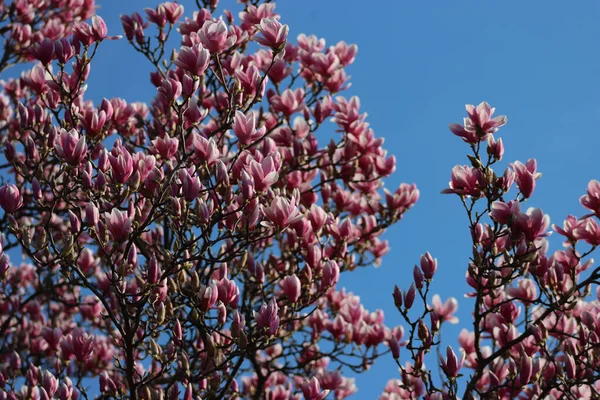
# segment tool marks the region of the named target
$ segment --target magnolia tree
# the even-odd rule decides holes
[[[451,124],[449,129],[470,147],[469,165],[454,167],[449,187],[441,192],[458,196],[466,213],[472,240],[472,253],[466,272],[466,281],[473,290],[465,296],[473,299],[472,327],[462,330],[458,338],[460,353],[449,347],[440,350],[439,334],[444,322],[455,323],[456,302],[452,299],[443,304],[435,294],[429,301],[430,284],[437,268],[437,261],[428,252],[420,258],[420,266],[414,266],[414,281],[404,293],[397,286],[393,293],[394,301],[409,330],[408,339],[401,343],[394,334],[388,340],[392,353],[400,368],[401,379],[389,381],[382,399],[454,399],[461,395],[463,399],[600,399],[600,267],[593,268],[590,255],[600,243],[600,182],[593,180],[579,202],[592,213],[579,218],[570,214],[561,226],[552,225],[552,229],[564,238],[564,250],[549,252],[550,218],[537,208],[522,209],[522,204],[532,197],[539,176],[535,159],[512,163],[498,176],[494,169],[505,153],[502,139],[493,136],[507,122],[504,116],[492,118],[495,110],[485,102],[476,106],[468,105],[463,125]],[[438,353],[439,360],[433,369],[425,367],[425,355],[432,350]],[[401,346],[406,346],[407,364],[400,363]],[[516,182],[517,190],[507,194]],[[437,372],[442,379],[435,379]]]
[[[471,166],[455,166],[447,193],[458,195],[468,215],[474,252],[467,269],[467,281],[473,288],[473,324],[459,336],[460,351],[439,348],[442,325],[455,322],[456,301],[429,295],[438,262],[427,252],[414,270],[414,282],[405,293],[396,288],[393,297],[405,327],[386,327],[382,311],[368,312],[356,296],[337,287],[340,273],[379,263],[389,246],[379,237],[419,199],[417,187],[405,184],[393,191],[383,190],[383,179],[395,171],[395,162],[370,129],[358,100],[337,95],[349,86],[345,68],[354,61],[357,47],[343,42],[327,48],[324,40],[301,34],[293,44],[272,3],[258,0],[242,2],[237,12],[216,13],[218,0],[196,0],[198,10],[185,19],[183,6],[173,2],[121,17],[125,38],[154,67],[149,79],[157,93],[148,105],[112,98],[95,105],[84,95],[98,46],[110,48],[107,26],[95,13],[93,0],[19,0],[0,4],[0,33],[5,41],[0,70],[24,61],[35,64],[18,79],[3,80],[0,98],[0,141],[5,157],[0,192],[2,247],[0,265],[0,399],[159,399],[196,398],[300,399],[346,398],[357,390],[349,374],[365,371],[380,355],[396,358],[401,371],[386,387],[381,399],[596,398],[600,325],[600,304],[587,298],[600,276],[587,257],[600,241],[600,183],[593,181],[581,203],[595,213],[579,219],[571,215],[557,232],[566,237],[565,249],[548,256],[549,219],[537,208],[522,212],[519,205],[531,196],[538,176],[535,161],[511,164],[500,178],[491,170],[503,155],[502,141],[492,136],[506,121],[485,103],[468,107],[464,126],[451,125],[451,130],[469,144]],[[519,190],[510,201],[507,192],[516,181]],[[175,31],[180,35],[177,48],[169,49]],[[438,352],[438,363],[426,356]]]
[[[198,10],[182,21],[184,7],[173,2],[122,17],[125,39],[154,66],[149,79],[157,93],[148,105],[114,98],[95,105],[84,96],[98,46],[109,48],[106,23],[99,17],[81,23],[94,9],[93,1],[67,0],[61,1],[21,0],[3,4],[4,70],[11,62],[32,61],[36,64],[19,78],[2,81],[1,122],[5,185],[0,188],[2,245],[0,311],[0,398],[124,398],[135,399],[186,398],[323,398],[329,393],[343,399],[357,390],[347,374],[366,370],[381,353],[389,353],[388,340],[402,331],[385,327],[383,313],[366,311],[357,297],[336,288],[340,273],[379,262],[389,245],[378,238],[416,202],[419,193],[415,186],[404,184],[392,192],[381,193],[382,179],[394,172],[395,162],[369,128],[357,98],[332,97],[349,86],[345,67],[353,62],[357,48],[342,42],[327,48],[324,40],[300,34],[296,44],[288,43],[288,27],[279,23],[274,4],[244,3],[237,14],[213,15],[218,1],[198,2]],[[179,46],[171,52],[167,44],[172,33],[179,32]],[[27,262],[18,264],[19,249]]]

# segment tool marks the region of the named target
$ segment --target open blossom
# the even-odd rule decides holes
[[[600,219],[600,182],[597,180],[591,180],[588,184],[587,190],[587,194],[580,198],[580,203],[586,208],[594,212],[594,214]]]
[[[588,218],[578,223],[576,228],[574,230],[575,235],[577,239],[580,239],[591,245],[596,246],[600,246],[600,227],[596,220],[592,218]]]
[[[219,151],[215,142],[214,139],[207,139],[200,135],[197,134],[193,136],[193,144],[196,156],[200,159],[201,162],[206,162],[210,166],[214,165],[219,158]]]
[[[205,72],[209,65],[210,61],[210,53],[201,44],[197,44],[190,47],[186,46],[182,46],[174,62],[179,67],[195,76],[200,76]]]
[[[458,318],[453,315],[458,309],[458,302],[454,297],[450,297],[446,302],[442,304],[440,296],[436,294],[432,298],[432,303],[433,309],[441,321],[445,321],[454,324],[458,324]]]
[[[145,22],[139,13],[135,12],[131,16],[125,15],[121,15],[121,18],[123,29],[128,40],[132,42],[135,37],[137,44],[143,44],[145,40],[145,35],[144,31],[150,24],[149,22]]]
[[[492,203],[492,209],[490,213],[490,217],[495,221],[501,224],[508,224],[512,222],[513,218],[516,218],[520,212],[520,203],[517,201],[511,201],[508,203],[504,203],[500,201]]]
[[[580,226],[585,224],[586,219],[579,220],[576,216],[572,215],[568,215],[563,222],[562,228],[555,224],[552,225],[552,227],[555,231],[561,235],[565,236],[567,240],[562,243],[566,246],[570,244],[570,241],[576,241],[578,236],[577,237],[576,229]]]
[[[330,391],[331,390],[326,390],[322,391],[319,381],[316,377],[312,377],[310,380],[306,379],[302,382],[301,389],[306,400],[322,400],[326,398]]]
[[[6,183],[4,186],[0,187],[0,206],[8,213],[12,213],[21,208],[23,204],[23,200],[19,190],[16,185]]]
[[[131,221],[126,212],[122,212],[115,207],[110,213],[105,213],[106,224],[108,229],[113,236],[114,240],[118,241],[122,241],[127,237],[131,230],[132,225]]]
[[[289,200],[281,196],[278,196],[273,199],[268,207],[263,206],[263,211],[265,215],[270,221],[263,221],[262,225],[267,227],[283,229],[303,218],[303,216],[297,208],[297,201],[295,197],[293,197]]]
[[[259,43],[276,51],[280,51],[285,45],[289,29],[288,25],[282,25],[277,19],[271,18],[263,18],[257,26],[258,30],[262,33],[262,37],[258,36],[254,39]]]
[[[275,183],[279,179],[278,168],[278,163],[275,156],[270,155],[264,158],[260,163],[255,160],[251,160],[249,164],[245,166],[245,170],[251,177],[254,184],[254,189],[258,191],[265,191]]]
[[[232,47],[237,38],[235,34],[229,36],[227,26],[223,20],[219,20],[217,21],[206,21],[198,33],[198,36],[203,46],[212,53],[219,53]]]
[[[477,143],[488,138],[488,135],[497,131],[501,126],[505,125],[507,120],[506,116],[500,116],[491,118],[494,113],[495,108],[490,107],[489,103],[483,102],[476,106],[469,104],[465,106],[469,117],[464,118],[463,126],[456,124],[450,124],[449,127],[452,132],[463,139],[466,143]]]
[[[79,328],[75,328],[72,333],[63,338],[60,344],[64,361],[65,360],[69,360],[74,355],[78,362],[83,362],[90,358],[94,349],[95,342],[94,337],[89,335]]]
[[[517,283],[517,287],[510,287],[506,289],[509,296],[527,303],[534,301],[537,297],[537,289],[534,281],[530,279],[522,279]]]
[[[280,320],[278,315],[279,311],[279,308],[275,299],[271,299],[271,300],[268,304],[264,303],[263,304],[258,312],[254,311],[254,318],[257,324],[257,329],[262,332],[264,332],[267,336],[271,336],[276,334],[279,327],[279,322]]]
[[[515,179],[519,187],[519,189],[525,198],[529,198],[532,194],[535,188],[536,184],[536,179],[541,178],[541,173],[536,172],[537,167],[537,163],[535,159],[529,159],[525,165],[518,161],[511,164],[516,176]]]
[[[451,194],[457,194],[461,196],[471,196],[477,198],[483,195],[481,190],[484,185],[482,174],[480,170],[466,165],[464,166],[456,165],[452,171],[452,178],[449,184],[450,188],[442,190],[442,193]]]
[[[85,157],[87,153],[87,148],[86,141],[84,136],[80,136],[78,131],[74,129],[67,131],[61,128],[59,136],[57,136],[54,144],[55,150],[58,156],[63,159],[69,164],[75,166],[79,165]]]
[[[527,241],[533,241],[536,239],[548,236],[552,232],[547,232],[550,225],[550,217],[543,213],[542,209],[533,208],[529,208],[526,213],[519,213],[514,220],[512,226],[511,225],[513,237],[519,237],[522,233]]]
[[[254,111],[250,111],[247,115],[240,111],[236,111],[232,128],[241,145],[243,146],[247,146],[263,137],[265,133],[266,129],[264,126],[256,130],[256,114]]]
[[[161,138],[157,138],[152,141],[155,151],[160,154],[161,157],[166,160],[170,160],[174,156],[178,149],[179,139],[170,137],[166,135]]]

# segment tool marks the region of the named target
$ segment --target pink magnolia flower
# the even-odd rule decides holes
[[[263,18],[257,28],[263,36],[255,37],[256,42],[267,47],[269,47],[275,51],[281,51],[285,46],[289,29],[288,25],[282,25],[277,19],[271,18]]]
[[[201,162],[206,162],[210,166],[214,165],[219,158],[220,154],[216,144],[213,139],[207,139],[201,135],[195,134],[193,137],[193,144],[196,156],[200,159]]]
[[[117,391],[117,386],[113,380],[110,377],[106,371],[103,371],[100,375],[99,380],[100,392],[104,394],[109,393],[116,393]]]
[[[262,221],[262,225],[270,228],[283,230],[290,225],[302,219],[304,217],[297,208],[297,201],[295,197],[293,197],[289,200],[281,196],[276,196],[268,207],[262,206],[263,212],[270,221]]]
[[[513,170],[509,168],[507,168],[501,178],[496,181],[496,185],[501,189],[506,192],[508,192],[512,186],[513,183],[515,183],[515,174]]]
[[[70,41],[66,38],[62,38],[54,42],[54,46],[56,57],[59,63],[65,64],[74,57],[75,53],[74,47]]]
[[[165,137],[153,139],[152,143],[156,152],[160,154],[161,157],[165,160],[169,160],[177,153],[179,142],[178,138],[173,138],[167,135],[163,136]]]
[[[203,286],[200,292],[199,296],[200,302],[200,307],[201,311],[207,312],[209,310],[214,306],[218,299],[219,295],[219,290],[217,285],[213,284],[208,286]]]
[[[159,4],[156,9],[146,8],[144,10],[146,13],[149,21],[157,25],[162,28],[166,26],[167,20],[165,9],[163,5]]]
[[[226,305],[237,305],[238,300],[239,296],[239,289],[235,281],[229,279],[225,277],[218,282],[218,301],[220,301]]]
[[[93,202],[88,202],[85,208],[85,221],[88,225],[92,227],[96,226],[99,220],[99,211],[98,209]]]
[[[319,381],[316,377],[312,377],[310,380],[306,379],[302,382],[301,389],[303,393],[305,400],[322,400],[326,398],[330,391],[331,390],[326,390],[322,391]]]
[[[107,113],[103,110],[87,109],[81,116],[81,123],[85,129],[88,136],[97,136],[102,130],[106,122],[107,118]]]
[[[517,287],[510,287],[506,289],[507,294],[512,297],[519,300],[523,301],[525,303],[529,303],[533,301],[537,298],[537,289],[535,283],[530,279],[522,279],[517,283]]]
[[[521,192],[525,198],[529,198],[532,194],[534,190],[536,185],[536,181],[542,174],[536,172],[537,167],[537,163],[535,159],[529,159],[525,165],[518,161],[509,165],[514,169],[516,176],[515,178]]]
[[[483,176],[480,170],[466,165],[462,166],[458,165],[453,168],[451,181],[449,183],[450,188],[442,190],[442,193],[447,194],[456,194],[463,196],[481,197],[483,194],[481,190],[484,186],[484,181]]]
[[[87,148],[86,141],[84,136],[80,136],[78,131],[74,129],[67,131],[63,129],[60,129],[60,134],[56,137],[54,145],[57,155],[71,165],[76,166],[80,164],[87,154]]]
[[[182,84],[180,81],[173,78],[167,78],[162,81],[161,85],[158,89],[158,93],[160,97],[164,102],[171,103],[177,100],[181,96],[183,89]]]
[[[393,335],[392,334],[388,340],[388,344],[390,348],[390,350],[394,359],[399,359],[400,357],[400,346],[397,338]]]
[[[153,255],[148,262],[147,278],[146,279],[149,284],[154,284],[158,283],[161,278],[162,274],[162,271],[159,266],[157,258]]]
[[[6,213],[13,213],[17,210],[23,206],[23,200],[19,190],[16,185],[6,183],[4,186],[0,187],[0,205]]]
[[[520,214],[520,203],[517,201],[511,201],[508,203],[504,203],[500,201],[492,203],[492,209],[490,213],[490,217],[496,222],[503,224],[510,224],[514,218]]]
[[[281,112],[287,117],[289,117],[296,112],[301,110],[304,105],[304,98],[305,94],[303,88],[298,88],[294,90],[287,89],[283,92],[281,96],[274,94],[269,98],[272,109],[276,112]]]
[[[301,291],[301,283],[299,278],[294,274],[281,279],[283,280],[279,284],[283,292],[287,298],[291,303],[296,303],[300,297]]]
[[[433,309],[441,321],[445,321],[454,324],[458,324],[458,318],[453,315],[458,308],[458,302],[454,297],[450,297],[446,302],[442,304],[440,296],[436,293],[432,298],[432,303]]]
[[[64,361],[65,360],[69,360],[74,355],[78,362],[84,362],[90,358],[94,350],[94,344],[95,342],[94,337],[89,335],[79,328],[75,328],[72,333],[63,338],[60,344]]]
[[[504,147],[503,143],[502,138],[500,138],[496,141],[493,135],[489,135],[488,140],[488,146],[487,150],[488,154],[493,156],[496,161],[500,161],[502,159],[504,152]]]
[[[447,346],[446,357],[445,361],[441,354],[440,357],[440,361],[441,367],[444,372],[446,376],[454,378],[458,376],[458,372],[462,367],[464,363],[465,357],[465,353],[461,350],[461,357],[459,361],[451,346]]]
[[[527,241],[531,241],[548,236],[552,232],[547,232],[550,225],[550,217],[543,213],[542,209],[529,208],[526,213],[519,213],[515,219],[511,227],[512,229],[512,234],[517,237],[522,233]]]
[[[275,183],[279,179],[278,168],[278,164],[275,158],[271,155],[264,158],[260,163],[255,160],[251,160],[249,164],[244,167],[245,171],[250,174],[253,183],[254,189],[261,192],[265,191]]]
[[[30,54],[36,59],[46,66],[56,57],[54,47],[54,43],[50,38],[45,38],[41,41],[30,48]]]
[[[52,398],[57,391],[58,389],[58,382],[57,378],[49,371],[47,370],[43,372],[42,379],[42,386],[43,388],[46,392],[49,398]]]
[[[335,286],[339,279],[340,271],[339,266],[335,260],[329,260],[323,263],[322,272],[322,279],[321,281],[322,289],[327,289],[327,288]]]
[[[580,198],[580,203],[586,208],[594,212],[594,214],[600,219],[600,182],[597,180],[591,180],[588,184],[587,190],[587,194]]]
[[[569,215],[563,222],[562,228],[555,224],[552,225],[552,227],[555,231],[561,235],[566,237],[568,239],[562,245],[568,246],[570,243],[570,241],[576,241],[578,237],[576,230],[579,226],[585,225],[585,219],[579,220],[575,215]]]
[[[257,328],[260,332],[264,332],[268,336],[272,336],[276,334],[279,327],[279,308],[274,298],[270,300],[269,304],[263,303],[259,311],[254,313],[254,318],[257,324]]]
[[[240,111],[236,111],[232,128],[241,145],[243,146],[247,146],[258,140],[264,136],[266,129],[264,126],[256,130],[256,115],[254,111],[251,111],[246,115]]]
[[[210,53],[200,43],[190,47],[184,45],[179,52],[175,61],[175,65],[195,76],[200,76],[205,72],[209,65],[210,61]]]
[[[420,264],[423,275],[426,279],[431,280],[433,277],[437,269],[437,259],[434,259],[429,252],[427,252],[421,256],[420,260]]]
[[[132,226],[132,222],[128,216],[126,212],[122,212],[116,208],[112,209],[111,213],[105,213],[105,218],[107,227],[116,241],[122,241],[127,238],[131,230]]]
[[[219,53],[232,47],[236,43],[237,37],[235,34],[228,36],[228,31],[227,26],[223,20],[213,21],[208,20],[204,23],[198,34],[200,40],[204,47],[212,53]]]
[[[131,16],[121,15],[121,18],[123,29],[128,40],[132,42],[135,37],[137,44],[143,44],[145,41],[145,35],[144,31],[150,24],[149,22],[145,22],[139,13],[135,12]]]
[[[488,135],[497,131],[501,126],[505,125],[507,120],[506,116],[500,116],[491,118],[496,108],[491,108],[488,103],[483,102],[476,106],[469,104],[465,106],[468,114],[468,118],[464,118],[463,126],[456,124],[450,124],[449,129],[456,135],[460,137],[467,143],[477,143],[488,138]]]
[[[105,22],[100,16],[94,15],[92,18],[92,34],[96,42],[97,41],[101,41],[105,39],[112,40],[116,40],[121,38],[121,35],[113,36],[107,36],[107,27]]]
[[[576,238],[583,240],[587,243],[594,246],[600,246],[600,227],[594,218],[588,218],[580,222],[574,230]]]
[[[179,174],[182,181],[183,194],[186,201],[191,202],[199,196],[202,186],[199,178],[192,170],[192,173],[186,169],[182,169]]]
[[[59,347],[63,334],[62,330],[59,328],[51,328],[47,327],[43,333],[43,337],[47,344],[49,348],[56,351]]]
[[[166,2],[159,5],[159,7],[163,7],[164,9],[167,21],[171,24],[175,24],[182,15],[183,15],[184,9],[183,5],[181,5],[175,2]]]
[[[109,161],[112,168],[112,174],[113,180],[117,183],[123,184],[130,178],[133,173],[133,160],[129,151],[122,146],[119,138],[108,156]]]

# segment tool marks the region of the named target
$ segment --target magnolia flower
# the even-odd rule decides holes
[[[0,205],[6,213],[13,213],[17,210],[23,206],[23,200],[19,190],[16,185],[6,183],[4,186],[0,187]]]
[[[445,194],[457,194],[461,196],[470,196],[477,198],[483,194],[481,190],[484,185],[483,176],[480,170],[466,165],[462,166],[458,165],[453,168],[451,180],[449,183],[449,188],[442,191]]]
[[[195,76],[201,76],[209,66],[210,60],[210,53],[201,44],[197,44],[190,47],[186,46],[182,46],[174,62],[177,66]]]
[[[297,201],[295,197],[293,197],[289,200],[281,196],[277,196],[272,201],[269,207],[263,207],[263,212],[270,222],[264,221],[260,224],[264,226],[282,230],[291,224],[296,222],[303,218],[303,216],[297,208]]]
[[[510,164],[514,171],[516,176],[515,178],[520,191],[525,198],[529,198],[532,194],[535,188],[536,184],[536,179],[541,178],[541,173],[536,172],[537,167],[537,163],[535,159],[529,159],[525,165],[518,161],[514,163]]]
[[[489,103],[483,102],[476,106],[469,104],[465,106],[468,114],[468,118],[464,118],[463,126],[456,124],[450,124],[449,129],[456,135],[460,137],[467,143],[477,143],[488,138],[489,135],[497,131],[501,126],[505,125],[507,120],[506,116],[500,116],[491,118],[494,113],[495,108],[490,107]]]
[[[461,350],[461,357],[459,361],[451,346],[447,346],[446,359],[440,354],[440,365],[446,376],[453,378],[457,377],[459,371],[462,367],[464,363],[465,359],[465,352]]]
[[[105,213],[105,218],[107,227],[113,236],[114,240],[119,241],[123,241],[129,234],[131,230],[132,226],[132,222],[128,216],[126,212],[122,212],[115,207],[110,213]]]
[[[277,20],[273,18],[263,18],[257,26],[258,30],[264,36],[255,38],[256,42],[272,49],[275,51],[280,51],[285,45],[289,29],[288,25],[283,25]]]
[[[94,349],[94,337],[89,335],[79,328],[75,328],[73,332],[64,337],[60,344],[64,361],[65,360],[69,360],[73,355],[76,358],[78,362],[83,362],[90,358]]]
[[[230,48],[235,43],[237,39],[236,35],[228,36],[228,31],[227,26],[223,20],[213,21],[209,20],[204,22],[201,29],[198,32],[198,36],[204,47],[212,53],[219,53]]]
[[[257,328],[260,332],[264,332],[268,336],[272,336],[276,334],[279,327],[279,308],[274,298],[268,303],[263,303],[263,304],[258,312],[254,311],[254,318],[257,324]]]
[[[458,302],[454,297],[450,297],[446,302],[442,304],[441,299],[439,295],[435,294],[432,298],[432,303],[433,309],[441,321],[446,321],[452,324],[458,324],[458,318],[453,315],[458,308]]]
[[[287,276],[281,280],[279,284],[283,292],[287,298],[291,303],[296,303],[300,297],[301,291],[301,283],[299,278],[294,274],[293,275]]]
[[[80,136],[78,131],[74,129],[67,131],[61,128],[59,136],[57,136],[54,144],[55,150],[58,156],[63,159],[69,164],[75,166],[80,164],[80,163],[85,157],[87,153],[87,148],[86,141],[84,136]]]

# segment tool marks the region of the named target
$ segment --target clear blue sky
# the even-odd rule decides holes
[[[558,224],[570,213],[584,215],[578,201],[590,179],[600,178],[597,161],[600,96],[600,24],[600,2],[582,0],[568,6],[564,1],[433,1],[429,2],[386,0],[374,2],[347,0],[284,0],[276,4],[282,23],[289,24],[291,39],[301,33],[315,34],[333,44],[340,40],[358,44],[359,50],[355,64],[348,68],[352,85],[346,96],[358,95],[377,135],[385,138],[385,148],[397,156],[397,171],[387,186],[394,189],[401,182],[416,182],[421,192],[420,202],[386,236],[392,248],[379,269],[370,268],[343,275],[342,284],[361,297],[368,309],[383,308],[390,326],[401,322],[391,299],[393,284],[407,288],[412,278],[412,267],[427,249],[439,260],[439,267],[434,288],[445,300],[449,295],[458,298],[461,323],[444,331],[444,341],[450,344],[470,319],[469,302],[462,297],[467,287],[464,278],[470,250],[466,219],[457,197],[439,194],[447,185],[453,165],[467,163],[465,144],[447,130],[448,122],[462,122],[465,103],[478,103],[485,100],[508,117],[508,124],[500,132],[506,147],[504,163],[535,157],[543,175],[530,205],[542,208]],[[149,101],[156,92],[148,80],[149,64],[122,40],[104,43],[92,68],[87,97],[97,101],[104,97],[122,97],[129,101]],[[356,379],[359,391],[355,398],[372,399],[379,395],[388,379],[399,376],[391,357],[387,357]],[[101,7],[98,13],[107,21],[110,35],[123,33],[118,15],[155,6],[160,1],[142,0],[96,0]],[[181,1],[189,17],[195,1]],[[239,10],[234,0],[220,1],[224,7]],[[550,240],[553,248],[560,246],[561,238],[555,237]]]

